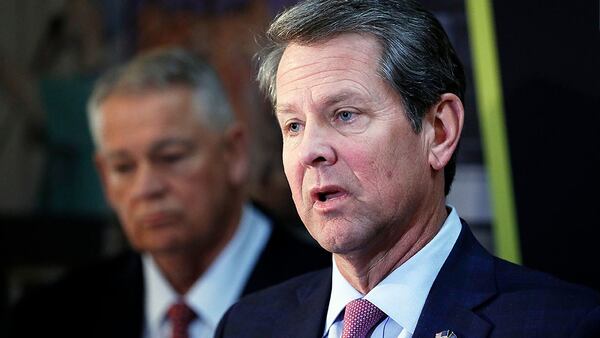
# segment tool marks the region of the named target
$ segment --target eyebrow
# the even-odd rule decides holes
[[[294,112],[295,110],[293,105],[289,104],[279,104],[275,107],[274,111],[275,115],[288,114],[290,114]]]
[[[333,96],[325,98],[325,99],[322,104],[323,105],[327,107],[337,104],[344,101],[348,101],[349,100],[357,97],[357,94],[352,92],[344,91]]]
[[[352,91],[343,91],[331,96],[325,96],[321,102],[317,101],[319,106],[329,107],[338,104],[342,102],[351,100],[353,102],[361,102],[365,101],[360,97],[360,94]],[[296,110],[293,105],[289,104],[278,104],[275,108],[275,115],[288,114],[293,114]]]
[[[153,144],[150,148],[149,152],[150,154],[158,152],[168,147],[173,146],[182,146],[188,149],[194,149],[197,145],[197,143],[188,138],[176,137],[171,137],[159,141]]]
[[[120,160],[127,159],[129,156],[127,152],[123,150],[118,150],[116,151],[110,152],[106,154],[106,159],[110,161],[116,161]]]
[[[159,152],[165,148],[172,146],[183,146],[186,150],[195,149],[198,145],[190,139],[186,138],[176,137],[169,137],[152,144],[147,154],[154,154]],[[129,157],[129,152],[125,150],[117,150],[106,154],[106,158],[110,160],[118,160],[125,159]]]

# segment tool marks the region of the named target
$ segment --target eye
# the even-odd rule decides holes
[[[301,123],[299,122],[294,121],[292,122],[287,123],[284,129],[289,133],[293,134],[298,133],[301,131],[302,127]]]
[[[186,143],[181,143],[171,144],[162,147],[152,153],[150,157],[152,162],[153,163],[160,166],[168,166],[177,165],[192,156],[197,148],[195,143]]]
[[[112,165],[112,171],[118,174],[126,174],[132,172],[134,168],[134,164],[132,163],[127,162],[125,163],[116,163]]]
[[[351,121],[355,114],[354,113],[350,111],[345,110],[338,113],[338,118],[342,121],[346,122]]]
[[[163,155],[159,157],[160,162],[170,164],[175,163],[183,159],[184,155],[183,153],[170,153],[166,154],[163,154]]]
[[[289,130],[293,132],[297,132],[300,130],[300,126],[299,123],[295,122],[289,124]]]

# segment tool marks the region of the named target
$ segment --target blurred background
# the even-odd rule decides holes
[[[93,149],[85,114],[85,104],[95,79],[108,68],[125,61],[140,51],[164,45],[182,45],[208,59],[217,68],[238,117],[251,127],[253,163],[250,189],[253,199],[268,208],[279,223],[300,232],[304,231],[294,211],[280,160],[281,137],[269,107],[256,88],[252,56],[258,47],[255,40],[278,10],[295,2],[291,0],[0,0],[0,336],[7,308],[27,290],[56,279],[66,270],[112,254],[126,245],[115,217],[107,207],[92,162]],[[511,167],[521,264],[600,290],[599,263],[599,181],[600,145],[598,141],[599,109],[600,12],[597,1],[527,1],[505,0],[493,2],[496,35],[504,103],[504,116]],[[467,70],[466,124],[461,145],[457,177],[449,199],[489,250],[495,252],[493,201],[488,182],[471,61],[471,49],[464,0],[428,0],[422,2],[441,20]]]

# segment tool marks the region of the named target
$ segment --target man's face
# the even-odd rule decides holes
[[[211,245],[219,240],[228,229],[224,216],[228,207],[228,195],[236,184],[240,184],[232,170],[242,159],[230,155],[232,139],[203,125],[195,110],[191,89],[175,88],[162,91],[148,91],[137,94],[115,94],[107,98],[101,105],[102,120],[97,161],[106,193],[112,207],[116,210],[129,241],[136,250],[154,253],[169,253]]]
[[[284,168],[299,215],[313,237],[328,251],[344,254],[387,247],[399,239],[411,225],[422,220],[422,208],[426,201],[431,184],[427,137],[425,133],[415,134],[407,118],[400,98],[376,72],[381,49],[374,38],[356,34],[344,34],[328,41],[308,46],[292,44],[287,47],[280,62],[277,74],[277,102],[276,113],[283,135],[283,158]]]

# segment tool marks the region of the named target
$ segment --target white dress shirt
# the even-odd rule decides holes
[[[231,240],[203,275],[199,278],[185,295],[179,296],[164,277],[152,257],[147,254],[142,255],[145,287],[145,315],[144,338],[171,338],[171,325],[166,315],[170,306],[179,300],[183,300],[198,316],[190,325],[190,337],[213,337],[218,322],[227,309],[238,299],[271,233],[271,225],[269,220],[261,213],[250,205],[244,205],[240,224]]]
[[[378,284],[367,294],[363,295],[349,284],[341,274],[334,260],[332,278],[332,288],[323,337],[332,338],[341,338],[343,327],[343,317],[342,313],[347,303],[355,299],[364,298],[374,304],[388,316],[380,323],[376,327],[370,337],[401,338],[411,338],[414,332],[421,312],[428,294],[435,279],[453,247],[461,231],[461,224],[458,214],[452,206],[451,211],[438,233],[434,238],[412,257],[396,269]]]

